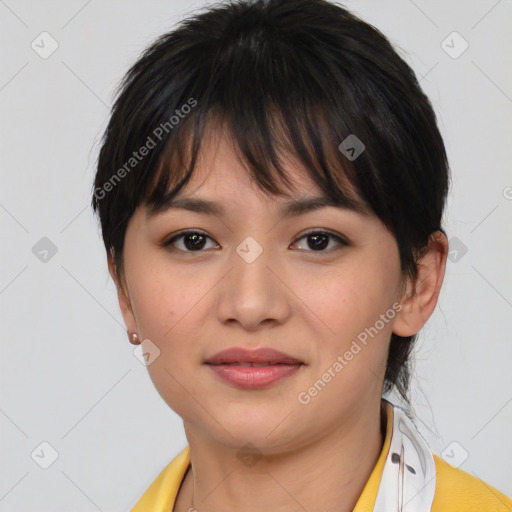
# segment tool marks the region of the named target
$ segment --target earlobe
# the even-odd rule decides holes
[[[444,233],[437,231],[431,235],[428,249],[418,262],[418,274],[414,282],[408,280],[406,288],[401,300],[402,308],[395,318],[393,325],[393,332],[399,336],[406,337],[416,334],[427,321],[433,312],[437,303],[444,276],[448,251],[448,242]]]

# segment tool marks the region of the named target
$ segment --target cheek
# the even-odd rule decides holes
[[[165,345],[168,340],[176,339],[176,332],[179,326],[200,302],[202,296],[207,292],[207,283],[198,283],[191,272],[186,269],[178,269],[162,262],[160,257],[152,260],[146,259],[143,265],[134,265],[130,283],[130,290],[132,298],[132,305],[139,329],[144,337],[154,340],[160,345]]]
[[[383,262],[377,262],[362,257],[330,269],[327,273],[325,269],[314,269],[306,274],[308,276],[297,282],[298,294],[304,306],[304,315],[317,325],[316,330],[321,329],[327,337],[332,336],[338,339],[347,339],[357,334],[360,330],[373,324],[392,304],[398,277],[397,269]]]
[[[185,293],[180,282],[169,283],[159,279],[139,294],[137,314],[140,327],[144,337],[150,339],[158,348],[160,355],[146,368],[157,391],[170,408],[186,419],[194,402],[190,397],[198,394],[198,381],[193,374],[199,363],[200,355],[197,348],[204,342],[204,335],[200,335],[202,322],[198,322],[195,317],[201,305],[200,298],[193,293]],[[192,416],[200,414],[196,411]]]
[[[329,387],[333,393],[335,389],[349,390],[359,396],[364,388],[369,389],[379,384],[379,376],[383,375],[392,328],[394,292],[399,278],[398,254],[391,252],[381,257],[370,252],[358,254],[326,272],[325,268],[319,269],[316,275],[308,274],[301,285],[302,296],[307,297],[307,306],[304,310],[304,318],[308,318],[309,328],[312,332],[316,332],[316,364],[315,373],[320,376],[330,369],[337,374],[336,383]],[[332,368],[338,362],[344,369],[337,372]],[[325,393],[324,400],[328,397],[330,393]]]
[[[135,271],[131,274],[130,289],[132,300],[132,305],[142,340],[149,339],[159,349],[159,355],[147,368],[155,387],[171,408],[181,410],[181,401],[184,405],[189,394],[182,389],[185,385],[188,392],[194,394],[196,381],[191,373],[201,362],[201,355],[198,348],[205,344],[204,317],[212,307],[208,300],[209,294],[215,282],[210,283],[208,279],[203,279],[199,282],[187,271],[176,271],[168,266],[145,262],[144,266],[134,266]]]
[[[371,272],[351,274],[347,272],[335,279],[334,278],[320,282],[315,292],[308,296],[313,299],[309,306],[322,319],[322,323],[310,315],[311,320],[310,328],[315,342],[315,354],[310,377],[300,390],[311,398],[311,409],[334,420],[345,407],[353,407],[380,392],[384,376],[392,324],[392,295],[386,287],[386,281],[377,282]],[[381,315],[389,311],[386,321],[381,320]]]
[[[176,287],[169,287],[166,283],[164,279],[154,279],[150,276],[146,276],[140,279],[134,287],[132,304],[139,328],[145,338],[149,338],[159,344],[163,341],[163,337],[166,332],[172,332],[172,327],[178,320],[180,313],[180,304],[183,304],[184,297],[178,292]]]

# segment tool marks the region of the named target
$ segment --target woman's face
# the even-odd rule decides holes
[[[238,448],[250,441],[267,453],[296,448],[355,418],[380,401],[390,335],[399,305],[400,266],[397,242],[377,217],[334,206],[322,207],[295,215],[283,215],[280,210],[291,200],[322,195],[320,189],[296,166],[294,186],[289,197],[270,197],[255,187],[226,138],[204,139],[203,153],[193,179],[179,196],[216,202],[225,212],[213,214],[173,207],[152,217],[141,206],[129,222],[124,245],[124,269],[130,306],[123,313],[128,329],[157,346],[160,353],[148,366],[150,376],[162,398],[184,420],[186,429],[193,429],[226,446]],[[271,347],[302,362],[286,377],[259,387],[244,387],[221,377],[206,361],[218,352],[233,347],[252,349]],[[167,248],[163,244],[181,231],[200,231],[201,235],[179,236]]]

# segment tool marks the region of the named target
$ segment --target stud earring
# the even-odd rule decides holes
[[[132,345],[136,345],[140,344],[138,337],[139,336],[135,333],[130,334],[130,333],[131,332],[127,331],[130,343],[134,344]]]

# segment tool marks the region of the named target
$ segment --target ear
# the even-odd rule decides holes
[[[400,302],[403,306],[396,316],[393,325],[393,333],[403,337],[407,337],[416,334],[427,321],[433,312],[436,305],[444,277],[448,250],[448,241],[445,235],[439,231],[435,231],[431,236],[429,247],[418,263],[418,275],[415,281],[408,279],[405,291],[401,298]]]
[[[126,280],[124,278],[120,283],[116,271],[116,266],[114,262],[114,254],[112,248],[107,257],[109,272],[116,286],[120,309],[127,329],[131,333],[138,333],[138,329],[129,296],[128,288],[126,284]]]

